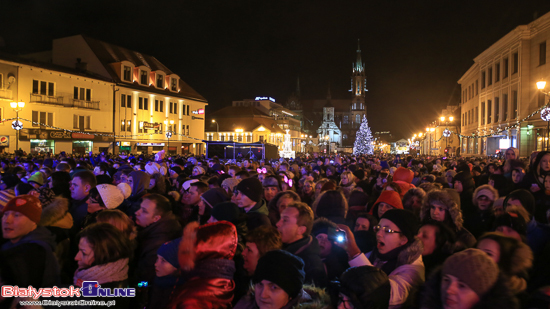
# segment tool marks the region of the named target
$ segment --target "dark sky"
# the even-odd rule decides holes
[[[437,1],[391,0],[366,1],[352,0],[271,1],[265,0],[193,0],[122,1],[114,0],[19,0],[2,2],[0,36],[4,42],[3,51],[19,54],[50,49],[52,39],[81,33],[154,56],[174,71],[209,101],[209,112],[229,105],[231,101],[268,95],[283,103],[295,88],[296,78],[300,77],[303,99],[325,98],[329,82],[334,99],[349,98],[351,67],[359,37],[366,69],[368,93],[366,98],[369,122],[373,131],[391,130],[395,137],[406,137],[424,130],[427,124],[435,119],[447,103],[457,104],[461,98],[457,81],[473,63],[473,58],[520,24],[526,24],[550,10],[550,0]]]

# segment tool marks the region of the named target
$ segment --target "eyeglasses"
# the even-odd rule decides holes
[[[374,232],[376,233],[381,230],[382,230],[386,233],[402,233],[401,231],[397,231],[384,226],[383,226],[378,225],[373,227]]]

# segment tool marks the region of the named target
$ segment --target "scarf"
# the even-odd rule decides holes
[[[402,250],[404,250],[406,245],[403,245],[392,250],[384,254],[380,253],[376,247],[375,248],[369,258],[372,264],[383,271],[389,276],[392,271],[398,267],[397,262],[398,264],[398,257]],[[376,265],[384,261],[384,264],[380,266]]]
[[[114,282],[122,281],[128,279],[128,268],[129,258],[124,258],[119,260],[105,264],[93,266],[85,269],[77,269],[74,276],[73,280],[75,285],[81,287],[83,281],[96,281],[100,284]]]

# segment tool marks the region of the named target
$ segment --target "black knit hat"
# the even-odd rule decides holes
[[[387,308],[391,294],[391,285],[388,277],[381,269],[371,266],[362,266],[358,267],[352,267],[348,269],[341,275],[339,291],[340,292],[348,297],[355,308],[373,308],[378,309]]]
[[[221,203],[228,201],[230,199],[225,190],[220,188],[212,188],[203,193],[200,198],[211,208],[212,208],[218,204]]]
[[[521,235],[526,235],[527,231],[527,227],[525,221],[522,217],[515,213],[505,213],[496,217],[493,226],[493,230],[501,226],[505,226],[509,227],[517,232]]]
[[[263,191],[263,187],[259,179],[252,177],[242,180],[236,187],[236,189],[246,196],[251,200],[257,203],[261,201],[261,199]]]
[[[211,216],[215,218],[218,221],[226,221],[233,222],[238,219],[241,214],[239,207],[235,203],[229,202],[224,202],[218,204],[214,206],[211,212]]]
[[[284,250],[276,250],[268,252],[258,260],[258,263],[253,278],[253,283],[256,284],[263,280],[267,280],[275,284],[276,284],[288,294],[290,298],[294,298],[300,293],[305,279],[304,264],[302,259]]]
[[[392,209],[385,212],[381,219],[387,219],[393,223],[399,228],[402,233],[409,241],[413,241],[415,236],[416,236],[420,225],[419,219],[415,216],[413,212],[403,209]]]

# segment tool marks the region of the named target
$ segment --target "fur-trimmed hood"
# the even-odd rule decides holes
[[[519,308],[518,300],[510,290],[507,280],[504,276],[500,275],[495,285],[481,298],[479,302],[472,307],[472,309],[515,309]],[[443,308],[441,297],[441,269],[435,272],[425,284],[421,297],[421,302],[420,309],[436,309]]]
[[[456,232],[463,228],[463,219],[462,212],[460,208],[460,204],[455,200],[460,200],[460,197],[454,197],[450,194],[456,194],[456,191],[446,190],[433,190],[428,193],[424,199],[420,214],[421,221],[424,223],[431,220],[430,210],[432,202],[437,201],[445,205],[446,209],[446,214],[445,223],[451,223],[455,226],[451,227]],[[446,218],[448,214],[451,218]]]
[[[73,219],[69,211],[69,203],[68,199],[61,197],[56,197],[53,201],[44,208],[43,207],[41,218],[39,225],[44,226],[53,226],[68,229],[73,226]]]
[[[414,263],[421,255],[423,251],[423,244],[421,240],[417,237],[415,237],[414,241],[403,250],[399,253],[397,261],[397,267]]]

